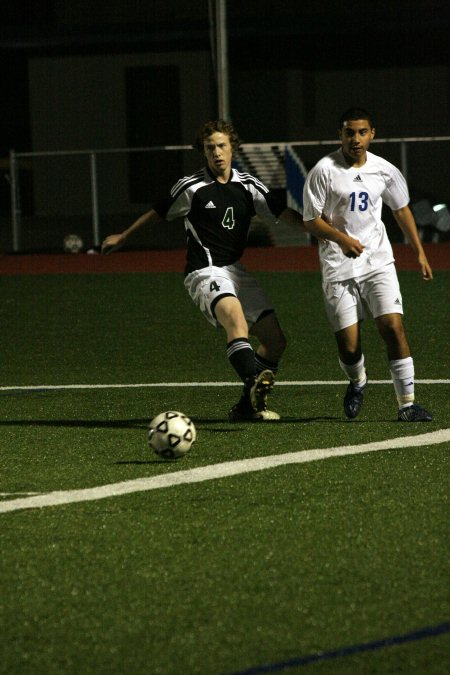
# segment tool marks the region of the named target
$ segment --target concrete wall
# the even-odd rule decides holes
[[[342,111],[350,105],[362,105],[373,112],[379,137],[408,136],[429,136],[450,134],[449,68],[445,66],[349,70],[254,70],[244,62],[230,72],[230,99],[231,117],[244,141],[254,142],[332,139],[337,137],[337,121]],[[199,124],[215,115],[215,98],[210,55],[206,52],[181,53],[94,55],[57,58],[35,58],[30,61],[30,100],[33,151],[115,148],[126,147],[126,115],[125,68],[146,65],[177,65],[180,69],[183,143],[191,143]],[[89,214],[91,207],[89,158],[74,157],[69,159],[33,160],[34,203],[37,214]],[[450,201],[450,184],[448,180],[450,145],[446,143],[408,146],[408,179],[412,192],[441,201]],[[98,159],[100,207],[102,213],[123,213],[130,210],[128,191],[128,164],[125,156],[109,155]],[[400,166],[400,147],[373,145],[371,149]],[[331,148],[305,149],[303,159],[310,166]],[[185,161],[187,173],[198,165],[198,156]]]
[[[180,98],[183,103],[181,116],[183,143],[192,143],[194,134],[202,120],[211,117],[211,78],[209,54],[195,52],[191,53],[139,54],[31,59],[29,72],[30,102],[33,152],[49,151],[123,148],[127,146],[125,68],[152,65],[176,65],[180,70]],[[33,159],[33,182],[35,211],[40,214],[53,214],[64,213],[81,214],[90,212],[91,202],[89,157],[75,157]],[[101,212],[122,212],[128,208],[128,179],[126,155],[99,155],[98,160],[98,176]],[[154,105],[158,107],[158,92],[154,92]]]

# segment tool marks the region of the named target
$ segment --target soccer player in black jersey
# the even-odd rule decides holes
[[[274,309],[255,280],[247,273],[240,260],[246,245],[251,218],[257,214],[265,221],[274,222],[279,219],[304,230],[302,216],[294,210],[281,205],[264,184],[250,174],[237,171],[232,165],[233,153],[239,148],[239,138],[233,127],[223,120],[207,122],[199,132],[195,146],[206,158],[207,166],[192,175],[180,179],[173,187],[169,196],[140,217],[124,232],[106,237],[102,246],[102,253],[108,253],[122,245],[130,234],[142,226],[154,226],[180,217],[184,218],[187,241],[187,252],[185,272],[185,286],[191,297],[211,324],[224,327],[227,340],[227,357],[244,384],[241,400],[228,412],[230,421],[266,421],[280,419],[278,413],[267,409],[267,395],[272,390],[279,361],[286,347],[286,340]],[[248,336],[254,336],[259,343],[255,354]]]

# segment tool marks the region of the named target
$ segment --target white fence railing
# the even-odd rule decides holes
[[[93,246],[99,246],[101,242],[100,221],[99,175],[98,158],[106,156],[119,156],[129,158],[133,153],[190,152],[194,150],[191,145],[168,145],[162,146],[62,151],[30,152],[16,152],[11,149],[9,159],[10,163],[9,174],[11,197],[11,226],[12,246],[14,253],[23,250],[22,233],[22,218],[20,172],[20,163],[26,160],[32,160],[39,158],[65,158],[76,157],[88,159],[85,170],[89,177],[90,203],[90,214]],[[309,148],[320,148],[339,144],[339,140],[313,140],[311,141],[297,141],[250,144],[246,143],[242,144],[243,157],[254,157],[259,155],[264,158],[262,165],[267,170],[268,164],[267,157],[271,155],[279,165],[283,168],[283,156],[297,154],[300,160],[297,164],[299,180],[304,174],[303,154]],[[411,144],[437,143],[441,144],[450,141],[450,136],[428,136],[430,137],[375,138],[372,143],[396,145],[399,150],[398,165],[405,177],[409,176],[409,151]],[[296,180],[295,175],[285,179],[285,186],[289,195],[291,192],[291,203],[298,204],[298,187],[291,183]],[[428,172],[438,171],[448,172],[449,161],[443,166],[430,166]],[[279,182],[279,170],[277,174]]]

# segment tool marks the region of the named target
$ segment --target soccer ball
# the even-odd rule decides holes
[[[67,253],[74,253],[72,254],[78,253],[82,250],[83,246],[83,242],[80,236],[76,234],[68,234],[64,239],[63,243],[64,251]]]
[[[191,419],[181,412],[175,411],[166,411],[158,415],[150,422],[148,432],[148,441],[149,445],[157,455],[166,459],[176,459],[185,455],[191,448],[196,439],[196,430],[194,424]]]

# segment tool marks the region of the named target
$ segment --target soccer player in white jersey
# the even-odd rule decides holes
[[[210,323],[225,328],[227,343],[227,357],[244,384],[241,400],[228,412],[230,421],[267,421],[279,419],[278,413],[267,409],[267,396],[272,388],[279,361],[286,347],[286,340],[273,307],[253,277],[249,275],[239,261],[245,248],[251,219],[256,214],[266,221],[271,222],[281,219],[296,227],[304,228],[301,215],[279,203],[273,194],[257,178],[232,168],[233,153],[239,148],[239,138],[233,127],[222,119],[205,124],[198,133],[195,146],[206,159],[206,166],[193,175],[182,178],[174,185],[168,198],[159,202],[123,232],[105,237],[101,251],[107,253],[121,246],[132,232],[144,225],[155,226],[180,217],[184,218],[187,241],[187,255],[185,271],[185,286],[192,299]],[[254,336],[259,343],[255,354],[248,335]]]
[[[432,271],[419,238],[416,225],[410,208],[408,189],[404,177],[394,165],[367,150],[376,132],[370,114],[362,108],[351,108],[341,116],[339,128],[340,149],[321,159],[309,173],[304,188],[304,219],[306,229],[323,238],[319,245],[323,292],[327,316],[335,333],[340,365],[350,382],[344,395],[344,410],[347,417],[354,418],[360,412],[367,380],[364,355],[361,344],[360,322],[365,318],[364,304],[368,308],[386,345],[390,371],[398,404],[398,421],[431,421],[432,415],[414,402],[414,366],[402,319],[402,299],[394,263],[393,251],[381,218],[383,202],[390,208],[396,221],[415,253],[424,281],[432,280]],[[335,233],[346,233],[360,243],[346,250]]]

